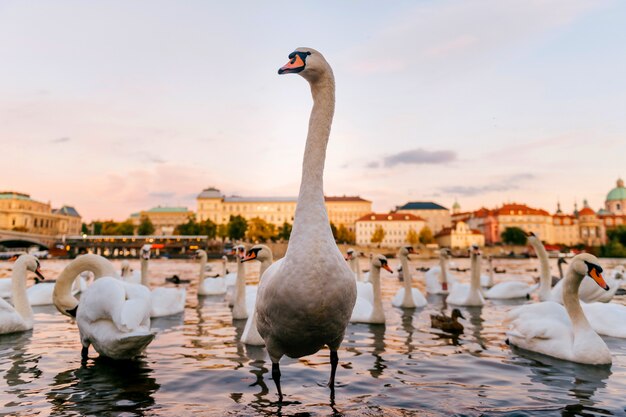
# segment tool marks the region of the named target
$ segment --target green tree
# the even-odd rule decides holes
[[[420,243],[420,238],[416,231],[412,228],[410,228],[406,236],[406,240],[411,246],[415,246],[419,241]]]
[[[217,230],[217,235],[224,243],[224,241],[228,235],[228,225],[223,223],[223,224],[218,225]]]
[[[433,234],[431,230],[428,226],[424,226],[420,231],[419,236],[419,242],[423,244],[429,244],[434,242],[434,239]]]
[[[243,239],[246,233],[247,227],[247,221],[243,217],[239,215],[235,216],[231,215],[229,222],[227,226],[228,232],[228,237],[232,240],[239,240]]]
[[[375,229],[370,239],[371,243],[378,244],[378,247],[380,247],[380,243],[384,240],[386,233],[382,226],[378,225]]]
[[[99,234],[106,235],[114,235],[118,234],[118,223],[112,220],[109,220],[101,222],[101,233]]]
[[[216,237],[217,233],[217,226],[214,222],[209,219],[207,219],[199,223],[200,233],[200,235],[207,235],[209,239],[213,239]]]
[[[622,225],[619,226],[613,229],[607,231],[607,237],[609,241],[616,241],[620,243],[621,245],[626,246],[626,226]]]
[[[91,226],[93,230],[93,235],[102,235],[103,226],[103,222],[99,221],[93,221],[91,224]]]
[[[521,228],[515,227],[507,227],[501,234],[502,241],[507,244],[514,245],[525,245],[527,239],[526,234]]]
[[[342,224],[337,230],[337,241],[342,243],[349,244],[354,244],[356,239],[355,233],[351,231]]]
[[[292,225],[288,222],[284,222],[283,225],[278,228],[277,238],[282,240],[287,241],[289,240],[292,229]]]
[[[134,225],[133,225],[131,220],[127,220],[125,221],[117,224],[116,229],[116,234],[119,235],[133,235],[134,233]]]
[[[195,221],[194,217],[189,217],[187,222],[176,226],[173,232],[176,235],[182,235],[187,236],[200,235],[200,225]]]
[[[330,225],[331,231],[334,239],[337,241],[338,234],[337,233],[338,231],[336,226],[331,221]]]
[[[142,236],[151,235],[155,232],[155,228],[153,224],[150,219],[146,216],[144,216],[140,219],[140,223],[137,230],[137,234]]]
[[[84,234],[91,234],[88,232],[90,232],[87,224],[86,223],[82,223],[81,228],[81,233]]]
[[[246,235],[249,241],[255,242],[257,241],[261,242],[265,242],[275,236],[276,232],[276,229],[274,224],[269,223],[261,218],[256,217],[249,220],[247,224],[247,230]]]

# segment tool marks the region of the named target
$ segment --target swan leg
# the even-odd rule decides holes
[[[88,352],[89,346],[83,346],[81,350],[81,357],[83,360],[87,360],[88,358]]]
[[[276,386],[278,392],[279,398],[279,402],[283,402],[283,396],[280,383],[281,372],[280,371],[278,362],[274,363],[272,363],[272,377]]]
[[[338,354],[336,350],[331,350],[330,352],[331,368],[331,374],[328,386],[330,387],[331,391],[331,398],[334,399],[334,394],[335,376],[338,364]]]

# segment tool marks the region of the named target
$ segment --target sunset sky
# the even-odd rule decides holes
[[[130,213],[158,205],[180,205],[195,209],[195,196],[204,188],[215,185],[228,195],[294,196],[298,193],[301,163],[311,102],[308,84],[298,75],[277,76],[277,70],[297,46],[310,46],[322,52],[334,69],[337,87],[336,112],[326,161],[325,186],[326,195],[359,195],[373,201],[376,211],[385,211],[411,200],[432,200],[450,207],[456,198],[465,210],[515,201],[554,211],[558,198],[567,212],[585,197],[596,210],[619,176],[626,176],[626,2],[594,0],[452,1],[279,1],[270,2],[144,1],[30,1],[0,1],[0,143],[2,147],[0,189],[30,193],[37,200],[74,205],[86,221],[99,218],[125,219]]]

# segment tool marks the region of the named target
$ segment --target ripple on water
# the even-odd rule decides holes
[[[612,367],[592,367],[568,363],[505,346],[502,318],[507,310],[520,302],[489,302],[484,308],[463,308],[465,332],[457,338],[430,327],[430,314],[447,308],[442,296],[428,296],[429,305],[422,309],[404,310],[391,307],[390,301],[400,284],[394,277],[383,276],[383,292],[387,325],[354,324],[348,327],[341,350],[335,404],[330,403],[326,384],[329,374],[329,352],[325,350],[304,359],[285,358],[281,363],[286,404],[277,406],[274,384],[271,379],[271,363],[264,348],[246,346],[239,342],[246,321],[233,321],[227,304],[221,296],[196,297],[194,285],[187,286],[187,307],[182,315],[152,320],[152,326],[159,334],[143,356],[134,361],[118,362],[100,358],[82,362],[76,325],[49,306],[36,307],[34,331],[0,337],[0,415],[113,415],[117,416],[160,415],[194,416],[203,415],[317,415],[379,416],[500,415],[538,416],[555,415],[624,415],[623,394],[626,390],[626,346],[621,339],[605,338],[615,358]],[[175,273],[183,278],[194,278],[197,268],[192,261],[151,260],[152,283],[161,286],[165,277]],[[45,261],[43,272],[54,279],[66,261]],[[536,260],[501,263],[509,271],[523,273]],[[423,290],[423,273],[415,272],[416,285]],[[254,270],[249,273],[248,283],[256,282]],[[457,260],[458,267],[467,266],[467,260]],[[3,266],[0,275],[7,276],[10,271]],[[469,274],[454,273],[466,280]]]

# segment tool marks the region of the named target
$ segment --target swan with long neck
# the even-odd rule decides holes
[[[158,287],[151,290],[149,283],[149,273],[150,245],[145,245],[141,250],[140,258],[141,260],[141,284],[150,290],[151,302],[151,318],[163,317],[180,314],[184,311],[186,298],[186,290],[183,288],[168,288]]]
[[[282,401],[279,361],[284,354],[295,359],[315,353],[326,345],[330,350],[331,374],[329,384],[333,395],[335,375],[338,363],[337,351],[341,343],[356,300],[356,286],[354,276],[335,243],[325,205],[323,189],[323,175],[326,152],[335,105],[335,85],[332,69],[320,53],[310,48],[300,48],[288,56],[291,61],[279,70],[280,74],[297,73],[309,82],[314,104],[311,112],[302,168],[302,177],[293,226],[285,257],[271,266],[259,286],[256,307],[258,331],[264,340],[272,362],[272,376]]]
[[[412,246],[402,246],[399,251],[399,257],[401,262],[404,278],[403,283],[403,287],[398,289],[392,301],[392,305],[396,307],[407,308],[411,308],[422,307],[426,305],[427,301],[423,295],[418,289],[411,286],[412,280],[412,276],[410,268],[409,269],[408,258],[409,254],[414,254],[415,252]]]
[[[392,269],[388,265],[387,258],[383,255],[374,255],[371,261],[370,278],[373,288],[373,302],[358,296],[349,322],[358,323],[385,324],[385,316],[382,302],[380,276],[380,272],[381,268],[393,273]]]
[[[368,300],[371,304],[374,300],[374,295],[372,283],[368,281],[370,281],[369,276],[369,271],[367,274],[367,278],[361,275],[358,257],[359,255],[355,250],[349,249],[346,253],[346,260],[350,263],[351,269],[356,270],[355,276],[356,282],[357,294],[357,298],[362,298]]]
[[[471,279],[470,284],[461,283],[457,283],[453,285],[446,300],[446,303],[463,306],[480,306],[484,305],[484,299],[481,291],[480,282],[480,271],[481,255],[477,246],[473,246],[470,253],[471,263]]]
[[[200,269],[199,274],[197,295],[222,295],[227,293],[227,283],[225,278],[226,272],[226,260],[222,258],[223,268],[222,275],[217,277],[209,277],[205,278],[205,269],[207,261],[207,254],[204,250],[200,249],[195,252],[200,261]]]
[[[11,280],[11,291],[13,306],[4,300],[0,298],[0,334],[5,334],[26,331],[33,328],[33,312],[27,297],[26,283],[28,271],[35,273],[40,279],[44,279],[40,269],[40,264],[37,258],[31,255],[22,255],[14,262]]]
[[[507,299],[530,298],[530,294],[535,288],[528,283],[520,281],[504,281],[506,282],[501,282],[493,286],[484,293],[486,299]],[[528,238],[536,237],[531,233],[526,233]],[[536,246],[536,242],[534,241],[533,246],[534,247]]]
[[[140,354],[156,335],[150,331],[150,312],[151,308],[150,291],[141,285],[127,283],[119,279],[112,263],[99,255],[87,254],[78,257],[67,265],[58,277],[53,294],[53,299],[56,309],[63,314],[76,319],[79,330],[82,347],[81,356],[87,358],[89,346],[93,345],[96,351],[101,355],[117,359],[130,359]],[[94,272],[95,280],[81,295],[80,303],[70,292],[75,277],[83,271]]]
[[[261,282],[266,271],[273,264],[273,255],[271,249],[265,245],[254,245],[248,252],[245,258],[240,263],[247,262],[254,260],[260,261],[261,265],[259,276],[259,282]],[[256,314],[254,311],[248,318],[241,338],[242,342],[248,345],[261,346],[265,345],[265,342],[258,332]],[[256,300],[254,296],[251,300],[253,308]],[[243,292],[245,297],[249,297],[244,288]]]
[[[564,279],[563,290],[563,297],[564,305],[549,301],[521,306],[509,311],[506,321],[510,327],[507,333],[509,343],[524,349],[574,362],[595,365],[610,364],[612,361],[610,352],[606,344],[594,330],[584,313],[578,294],[580,284],[587,273],[602,290],[610,290],[608,286],[601,275],[602,269],[597,258],[592,255],[584,253],[578,255],[573,258]]]
[[[450,255],[450,251],[443,247],[439,252],[439,266],[431,268],[425,273],[426,291],[430,294],[439,294],[443,295],[448,294],[450,287],[457,282],[458,279],[449,272],[448,265],[448,258]]]
[[[233,307],[233,319],[247,319],[249,315],[246,299],[249,292],[254,294],[254,298],[256,295],[256,287],[253,289],[246,286],[246,270],[243,261],[246,256],[246,249],[244,245],[238,245],[233,248],[231,254],[235,255],[237,265],[236,278],[229,299],[229,307]]]

